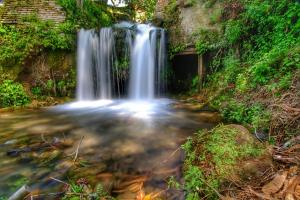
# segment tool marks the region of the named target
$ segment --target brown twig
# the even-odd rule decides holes
[[[169,157],[162,162],[165,163],[169,161],[170,159],[171,158],[182,148],[180,147],[178,148],[169,155],[171,156],[167,156]]]
[[[56,193],[52,193],[42,194],[30,195],[31,200],[32,200],[36,197],[40,197],[38,198],[45,197],[43,199],[48,196],[48,197],[51,196],[60,196],[66,193],[64,192],[60,192]]]
[[[66,185],[71,185],[65,182],[60,180],[53,177],[51,177],[49,178],[60,183],[62,183]]]
[[[73,162],[76,162],[78,155],[80,146],[83,140],[84,136],[82,136],[80,141],[75,152],[76,152],[75,155]]]
[[[263,194],[258,193],[256,192],[249,186],[248,188],[249,192],[262,199],[269,200],[274,200],[274,199],[270,197]]]
[[[53,148],[58,149],[56,147],[52,145],[53,144],[49,142],[45,139],[44,134],[43,132],[41,135],[41,137],[42,141],[46,144]]]
[[[200,178],[201,181],[211,189],[215,192],[220,199],[224,198],[224,196],[219,193],[216,189],[211,186],[204,180]]]

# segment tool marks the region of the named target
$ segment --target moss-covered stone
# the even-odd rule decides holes
[[[234,177],[244,174],[241,167],[244,162],[260,156],[264,151],[264,146],[256,141],[252,136],[247,129],[239,125],[219,125],[219,126],[210,131],[201,131],[196,133],[194,137],[190,139],[182,146],[186,153],[184,172],[185,183],[184,187],[188,190],[188,194],[187,199],[196,199],[202,196],[208,196],[209,199],[218,199],[219,197],[215,191],[221,189],[230,177]]]

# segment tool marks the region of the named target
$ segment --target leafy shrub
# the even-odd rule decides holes
[[[212,51],[222,47],[223,45],[223,41],[220,37],[220,35],[218,31],[209,29],[200,29],[195,33],[194,34],[197,39],[195,45],[196,50],[199,55],[206,53],[208,51]]]
[[[111,25],[112,23],[112,18],[111,14],[108,10],[108,9],[107,5],[103,3],[90,0],[87,0],[83,1],[83,3],[82,7],[81,7],[77,5],[77,1],[71,0],[58,0],[58,3],[64,8],[67,13],[67,19],[68,23],[72,24],[73,29],[77,27],[92,28],[107,26]]]
[[[218,69],[226,66],[226,57],[232,55],[232,47],[234,47],[235,54],[240,57],[242,65],[247,66],[249,71],[246,73],[253,82],[253,87],[260,85],[265,85],[272,81],[274,77],[278,78],[285,75],[286,71],[296,69],[300,64],[299,60],[295,62],[295,57],[291,56],[298,54],[293,52],[299,52],[300,37],[300,31],[294,27],[300,27],[300,21],[299,17],[300,9],[300,4],[294,1],[288,1],[257,0],[253,1],[243,1],[243,12],[236,18],[223,19],[222,25],[223,27],[219,37],[213,37],[215,31],[200,29],[198,39],[196,42],[197,53],[202,54],[208,51],[216,51],[214,59],[218,63],[211,63],[211,68]]]
[[[76,5],[76,1],[72,0],[58,0],[67,13],[67,18],[65,22],[58,25],[50,21],[45,21],[38,19],[37,15],[33,14],[23,17],[23,21],[22,26],[8,25],[0,24],[0,66],[5,66],[7,67],[22,64],[26,61],[25,60],[36,55],[41,51],[46,49],[49,50],[72,50],[75,48],[76,40],[76,32],[79,27],[92,28],[107,26],[112,25],[112,17],[106,5],[89,0],[84,1],[82,9]]]
[[[209,51],[213,57],[213,61],[208,65],[213,73],[207,78],[208,82],[204,85],[209,87],[212,93],[215,91],[222,91],[211,101],[211,105],[217,109],[220,110],[226,120],[241,123],[248,124],[255,128],[269,129],[270,114],[265,102],[254,104],[251,94],[267,90],[273,94],[278,96],[282,94],[290,88],[294,76],[294,72],[300,68],[300,21],[299,17],[300,9],[300,3],[293,1],[253,0],[255,1],[243,1],[243,9],[236,18],[223,18],[221,31],[219,37],[215,37],[210,39],[215,32],[199,30],[200,34],[196,43],[196,48],[199,54]],[[255,101],[261,101],[260,98]]]
[[[280,77],[279,84],[279,90],[285,90],[290,88],[292,80],[292,74],[293,73],[289,72],[288,73],[281,78]]]
[[[135,6],[137,10],[141,10],[144,11],[145,15],[145,18],[141,20],[145,21],[152,20],[155,10],[157,1],[158,0],[131,0],[130,3]]]
[[[55,50],[67,50],[71,49],[74,45],[75,41],[74,33],[64,33],[60,28],[55,26],[55,24],[49,21],[42,21],[38,19],[36,15],[31,15],[24,18],[24,26],[4,25],[0,24],[0,39],[1,43],[0,50],[0,66],[4,66],[8,67],[20,64],[23,64],[26,58],[31,57],[37,54],[44,49]]]
[[[270,114],[263,106],[258,103],[250,105],[246,105],[246,104],[242,102],[238,102],[233,99],[229,99],[227,96],[226,100],[226,103],[219,103],[219,108],[221,111],[222,116],[228,121],[245,124],[251,125],[252,127],[257,129],[259,128],[268,129],[269,127],[270,118]],[[218,100],[221,102],[225,102],[224,100]]]
[[[237,20],[229,20],[225,25],[225,30],[224,35],[228,43],[229,44],[233,44],[237,42],[240,38],[242,35],[242,30],[243,32],[242,26],[243,26],[241,22]]]
[[[237,75],[236,78],[236,90],[241,93],[244,93],[249,90],[250,87],[249,86],[250,83],[249,82],[248,74],[246,73],[241,73]]]
[[[186,45],[182,44],[176,44],[178,45],[171,46],[169,50],[169,54],[168,52],[170,59],[173,59],[176,54],[182,51],[186,48]]]
[[[36,86],[36,87],[31,88],[31,91],[33,95],[37,96],[41,96],[42,94],[42,89],[40,87]]]
[[[46,83],[46,88],[49,92],[50,91],[54,88],[54,81],[50,79],[50,81],[49,79]]]
[[[235,57],[234,55],[230,54],[227,56],[223,58],[225,59],[222,60],[224,67],[224,74],[223,72],[225,83],[235,83],[235,82],[237,78],[237,73],[238,75],[241,70],[240,67],[240,60]]]
[[[195,76],[192,80],[190,92],[192,93],[196,93],[199,89],[200,78],[197,74],[197,76]]]
[[[23,87],[21,84],[17,83],[15,83],[11,80],[6,80],[1,84],[0,85],[0,105],[1,107],[18,106],[27,105],[25,104],[29,103],[29,98],[25,92]]]

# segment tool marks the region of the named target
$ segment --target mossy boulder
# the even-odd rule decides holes
[[[185,165],[184,168],[185,188],[188,192],[187,199],[195,199],[206,196],[210,199],[216,199],[220,198],[219,194],[216,191],[220,190],[228,185],[228,181],[235,179],[236,180],[244,180],[245,177],[249,177],[257,167],[252,160],[258,159],[265,154],[265,146],[257,141],[252,135],[247,128],[240,125],[230,124],[232,125],[220,125],[210,131],[199,131],[194,137],[190,139],[182,146],[186,153]],[[247,163],[252,165],[254,170],[248,170]]]

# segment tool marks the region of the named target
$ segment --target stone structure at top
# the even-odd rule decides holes
[[[208,7],[203,1],[194,1],[180,0],[176,0],[177,13],[173,13],[176,15],[171,16],[165,13],[166,6],[170,5],[171,0],[158,0],[157,2],[156,9],[154,17],[154,21],[157,25],[162,26],[164,22],[168,22],[172,25],[168,27],[169,35],[171,44],[181,42],[179,43],[184,43],[188,45],[193,45],[195,41],[195,37],[194,36],[197,31],[201,29],[207,29],[215,31],[218,31],[220,28],[218,24],[211,24],[211,18],[216,15],[220,12],[220,3],[217,3],[212,6]],[[174,17],[178,17],[178,20],[174,21]]]
[[[21,0],[23,1],[17,0],[2,0],[2,4],[0,7],[0,22],[6,24],[14,24],[21,23],[23,17],[27,15],[36,14],[39,19],[52,21],[55,23],[60,23],[64,21],[66,17],[65,13],[62,9],[62,7],[57,4],[56,0]]]

